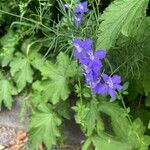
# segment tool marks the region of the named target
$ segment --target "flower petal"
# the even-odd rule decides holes
[[[116,96],[116,92],[113,88],[109,88],[109,93],[111,97],[115,97]]]
[[[108,82],[109,78],[110,77],[106,74],[104,73],[103,72],[102,77],[105,82]]]
[[[95,57],[99,59],[102,59],[106,57],[106,51],[102,50],[97,50],[95,53]]]
[[[82,14],[84,13],[82,9],[79,7],[75,7],[77,8],[73,8],[75,9],[73,10],[75,14],[81,13],[79,14],[83,13]]]
[[[82,21],[83,15],[82,13],[76,13],[74,17],[75,23],[75,24],[77,27],[80,26]]]
[[[96,94],[98,89],[98,82],[96,81],[94,82],[92,82],[90,86],[91,86],[91,89],[94,94]]]
[[[77,50],[78,49],[74,48],[73,55],[75,57],[78,59],[79,55]]]
[[[123,88],[124,87],[118,84],[114,84],[114,88],[118,90],[122,90]]]
[[[84,58],[79,59],[79,62],[84,65],[87,65],[89,63],[90,59],[88,57],[84,57]]]
[[[83,41],[82,46],[85,50],[87,52],[91,52],[92,50],[93,43],[91,39],[87,39]]]
[[[88,8],[88,2],[86,1],[81,3],[80,2],[79,7],[82,6],[83,9],[81,9],[85,12],[89,11],[88,10],[87,6]]]
[[[78,37],[77,37],[73,39],[73,45],[76,47],[80,46],[81,48],[82,46],[82,42],[80,38]]]
[[[98,93],[103,95],[107,94],[108,90],[108,88],[107,84],[98,84]]]
[[[93,71],[92,70],[89,66],[84,65],[84,70],[86,74],[87,74]]]
[[[95,71],[99,72],[100,68],[101,70],[102,65],[101,61],[95,60],[91,61],[89,64],[93,69],[93,71]]]
[[[113,75],[112,78],[113,83],[117,83],[117,84],[121,83],[121,77],[118,75]]]
[[[84,13],[88,11],[88,7],[87,9],[88,5],[88,2],[78,2],[78,4],[76,8],[74,10],[75,13],[80,13],[78,12],[83,13]]]

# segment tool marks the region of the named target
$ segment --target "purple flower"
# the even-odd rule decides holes
[[[104,59],[106,56],[106,51],[102,50],[98,50],[95,52],[94,53],[92,47],[94,46],[92,45],[93,43],[91,39],[86,39],[82,41],[80,38],[76,38],[73,40],[74,50],[74,56],[78,59],[80,64],[83,65],[84,73],[86,79],[86,83],[91,87],[92,92],[96,94],[98,90],[97,87],[98,89],[99,82],[100,70],[102,66],[101,58],[102,59]]]
[[[102,67],[102,63],[101,63],[100,59],[102,59],[106,57],[106,52],[103,50],[98,50],[94,53],[92,50],[87,52],[87,57],[81,58],[80,61],[81,63],[87,65],[89,69],[91,69],[96,73],[97,71],[98,73],[101,67]]]
[[[87,84],[91,87],[92,92],[95,94],[97,93],[98,89],[99,82],[100,70],[102,66],[102,64],[100,60],[101,59],[105,58],[106,56],[106,52],[102,50],[99,50],[94,53],[92,50],[87,52],[87,56],[83,58],[80,59],[80,63],[83,64],[84,68],[84,72]]]
[[[121,81],[121,77],[117,75],[114,75],[111,77],[106,74],[102,74],[102,79],[104,80],[104,84],[99,85],[98,92],[100,94],[104,94],[108,93],[112,98],[116,97],[116,93],[117,95],[116,91],[118,91],[122,89],[122,86],[120,85]]]
[[[82,41],[80,38],[76,38],[73,40],[73,44],[75,48],[74,49],[74,55],[78,60],[79,58],[79,62],[81,58],[85,58],[86,57],[88,52],[92,50],[92,40],[88,39]]]
[[[97,93],[102,95],[106,95],[108,91],[108,86],[105,84],[99,83],[97,86]]]
[[[87,9],[88,6],[88,2],[82,2],[78,1],[77,6],[74,10],[75,13],[84,13],[88,11],[88,7]]]
[[[99,77],[99,73],[97,72],[95,72],[91,69],[90,69],[87,71],[84,66],[84,73],[86,80],[87,84],[89,84],[89,85],[93,82],[97,81]]]
[[[87,9],[88,5],[88,2],[78,2],[77,6],[74,10],[74,17],[76,26],[79,27],[81,24],[84,13],[88,11],[88,7]]]
[[[78,59],[80,64],[83,66],[84,74],[86,81],[86,82],[90,87],[93,93],[96,94],[100,94],[104,95],[108,94],[112,97],[110,98],[115,98],[118,91],[122,89],[122,86],[120,85],[121,81],[121,77],[118,75],[114,75],[111,77],[106,74],[103,73],[101,76],[100,71],[101,67],[102,69],[102,64],[101,59],[104,59],[106,56],[106,51],[102,50],[98,50],[95,52],[93,51],[92,46],[93,43],[91,39],[89,39],[81,40],[80,38],[76,38],[73,40],[74,48],[74,56]]]
[[[98,89],[98,86],[100,81],[98,80],[99,81],[92,82],[90,86],[93,93],[96,94]]]

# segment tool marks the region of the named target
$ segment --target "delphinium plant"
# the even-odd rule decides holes
[[[149,53],[150,33],[150,22],[148,6],[149,0],[116,0],[107,2],[103,0],[91,0],[87,1],[69,0],[64,1],[60,0],[52,1],[43,0],[33,1],[35,0],[16,1],[14,0],[7,5],[7,1],[0,1],[0,15],[1,27],[0,31],[2,34],[0,40],[1,49],[0,56],[1,69],[0,76],[0,105],[5,106],[11,110],[14,95],[19,95],[23,96],[22,102],[21,119],[22,121],[27,108],[31,109],[29,125],[29,145],[30,149],[38,149],[40,144],[43,144],[45,149],[54,149],[65,142],[63,130],[64,123],[66,119],[71,119],[73,113],[76,122],[80,127],[85,136],[84,141],[81,141],[82,149],[87,150],[91,149],[100,150],[147,150],[150,143],[149,130],[147,130],[150,116],[149,110],[142,101],[146,101],[146,106],[149,106],[150,88],[149,72],[150,57]]]

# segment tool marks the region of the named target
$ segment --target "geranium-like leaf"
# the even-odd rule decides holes
[[[116,139],[111,137],[112,136],[105,135],[101,135],[101,137],[97,136],[92,137],[92,141],[94,146],[95,146],[95,150],[101,150],[99,149],[106,150],[113,150],[111,149],[120,150],[131,150],[130,144],[129,146],[128,143],[117,140]]]
[[[40,70],[43,77],[43,81],[39,82],[38,85],[39,88],[36,88],[36,90],[41,91],[41,94],[44,100],[46,101],[50,99],[53,104],[56,104],[60,99],[65,100],[68,98],[70,91],[69,87],[68,86],[69,82],[69,78],[75,76],[77,72],[77,63],[74,61],[70,61],[69,57],[63,53],[60,53],[57,58],[57,62],[54,64],[48,61],[44,62],[43,61],[43,64],[39,64],[39,66],[35,64],[33,65]],[[39,62],[37,60],[38,63],[42,63],[40,60]]]
[[[11,74],[13,77],[16,83],[17,83],[19,93],[24,87],[25,87],[27,82],[30,83],[31,83],[33,79],[32,75],[33,77],[33,71],[30,64],[29,60],[23,55],[21,53],[17,53],[13,60],[12,60],[10,64],[11,70]]]
[[[0,86],[1,84],[0,89],[0,108],[2,103],[2,101],[4,105],[9,109],[11,109],[13,99],[12,96],[17,94],[17,90],[16,89],[11,82],[12,81],[7,80],[1,73],[0,82]]]
[[[57,137],[61,136],[60,135],[60,133],[58,127],[61,123],[61,121],[58,117],[50,108],[43,104],[40,104],[38,109],[32,116],[31,114],[30,122],[29,137],[31,141],[31,146],[32,144],[33,149],[38,147],[41,143],[44,143],[49,150],[50,148],[51,150],[52,146],[56,145]]]
[[[98,103],[96,101],[92,100],[92,102],[86,105],[85,105],[81,103],[77,103],[77,106],[76,106],[72,108],[74,109],[76,113],[75,118],[77,123],[79,123],[82,127],[82,128],[87,136],[91,136],[95,130],[98,134],[99,132],[104,130],[104,125],[100,116],[100,114],[98,108]]]
[[[15,33],[11,30],[9,30],[8,33],[3,36],[0,40],[0,42],[2,46],[2,51],[0,57],[2,66],[7,66],[9,62],[13,59],[13,54],[15,50],[15,47],[18,42],[19,38],[17,33]]]

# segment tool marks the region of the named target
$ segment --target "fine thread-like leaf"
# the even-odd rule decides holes
[[[146,9],[148,4],[148,0],[116,0],[113,2],[108,7],[104,12],[101,17],[102,23],[100,24],[98,37],[96,45],[97,50],[98,49],[103,49],[108,50],[115,45],[116,40],[119,36],[120,32],[121,33],[126,36],[129,36],[131,31],[139,25],[139,23],[146,14]]]

